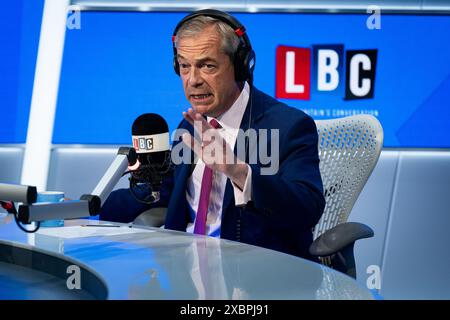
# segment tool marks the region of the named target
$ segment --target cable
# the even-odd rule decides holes
[[[39,230],[40,226],[40,222],[37,222],[36,228],[32,230],[27,230],[29,229],[24,228],[20,221],[18,219],[18,215],[16,214],[14,214],[15,221],[18,227],[23,231],[27,233],[34,233]]]
[[[252,107],[253,101],[252,96],[254,88],[253,83],[253,75],[250,75],[249,80],[248,78],[249,86],[249,103],[248,101],[249,107],[249,117],[247,131],[249,131],[251,127],[252,117]],[[249,138],[247,134],[245,137],[245,148],[246,152],[245,157],[245,162],[248,163],[249,161]]]
[[[130,183],[130,187],[129,189],[131,194],[135,200],[143,204],[149,205],[159,200],[158,193],[154,191],[150,184],[146,183],[137,183],[133,176],[129,176]],[[135,191],[139,189],[144,190],[145,186],[147,190],[146,190],[145,194],[149,194],[143,198],[142,198],[137,195]],[[141,194],[143,193],[145,192],[141,192]]]
[[[40,226],[40,222],[37,222],[37,225],[35,229],[31,230],[29,230],[23,227],[22,223],[19,221],[18,217],[18,213],[15,207],[14,202],[10,202],[0,201],[0,205],[10,214],[13,214],[15,221],[18,227],[23,231],[27,233],[33,233],[39,230]]]
[[[129,180],[130,192],[134,199],[140,203],[149,205],[159,201],[159,189],[162,184],[164,178],[168,176],[173,168],[171,160],[170,152],[167,152],[164,160],[162,164],[153,163],[151,158],[146,159],[149,164],[142,165],[136,170],[129,170],[123,173],[123,175],[130,174]],[[148,195],[143,198],[137,194],[139,193]]]

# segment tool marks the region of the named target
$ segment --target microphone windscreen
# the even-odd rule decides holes
[[[152,113],[146,113],[137,117],[132,126],[132,134],[133,146],[136,151],[140,165],[136,168],[131,169],[130,190],[134,190],[138,186],[142,187],[142,185],[147,186],[153,191],[149,193],[158,192],[164,178],[168,176],[171,172],[171,157],[168,126],[165,120],[160,115]],[[146,199],[144,202],[147,203]]]
[[[168,126],[165,120],[160,115],[152,113],[141,114],[133,123],[132,128],[132,135],[151,135],[165,133],[169,131]]]
[[[132,126],[132,135],[133,145],[138,155],[143,154],[153,154],[169,150],[170,147],[169,142],[169,132],[167,123],[160,115],[152,113],[147,113],[139,116],[134,122]]]

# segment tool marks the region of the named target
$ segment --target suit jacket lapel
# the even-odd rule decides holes
[[[186,186],[188,178],[192,172],[194,165],[192,163],[183,163],[175,167],[174,174],[174,185],[171,197],[172,201],[170,201],[166,220],[166,224],[169,223],[170,229],[179,230],[185,230],[188,222],[187,207],[187,202],[185,193],[186,191]],[[193,136],[193,127],[187,122],[180,125],[180,129],[188,130]],[[193,152],[191,149],[190,152],[191,160],[193,160]],[[173,144],[173,148],[177,143],[183,143],[181,141]],[[187,147],[182,149],[181,153],[187,149]],[[172,199],[178,199],[175,201]]]
[[[240,126],[241,132],[246,132],[249,128],[249,118],[250,119],[250,127],[257,130],[259,120],[263,115],[263,105],[261,101],[262,97],[259,90],[254,87],[251,90],[252,100],[249,100],[249,102],[244,113]],[[222,218],[227,209],[230,204],[232,199],[234,199],[234,193],[232,184],[230,179],[227,179],[222,210]],[[234,154],[237,155],[237,142],[234,148]],[[251,120],[250,117],[250,113],[251,115]],[[239,138],[236,140],[239,141]],[[247,158],[245,161],[247,162]],[[252,150],[252,148],[249,149]]]

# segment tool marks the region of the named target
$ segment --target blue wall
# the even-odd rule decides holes
[[[444,41],[450,31],[450,16],[416,15],[381,15],[381,30],[369,30],[366,26],[367,14],[249,14],[241,13],[236,16],[245,24],[257,54],[255,77],[256,86],[270,94],[275,96],[275,51],[278,45],[311,48],[315,45],[339,44],[344,46],[344,55],[347,50],[378,49],[374,98],[361,100],[344,100],[344,83],[332,92],[319,92],[312,87],[310,101],[281,99],[287,103],[311,113],[316,120],[341,113],[364,112],[375,113],[385,128],[385,147],[450,148],[450,135],[447,128],[450,121],[450,41]],[[188,106],[183,94],[180,81],[172,71],[172,53],[170,36],[174,27],[184,13],[81,12],[81,29],[67,29],[53,142],[68,144],[130,144],[130,125],[138,115],[147,112],[158,112],[166,118],[172,131],[181,119],[180,115]],[[43,0],[31,1],[7,1],[0,15],[0,111],[5,125],[0,126],[0,143],[25,143],[43,4]],[[311,79],[315,78],[315,69],[312,63]],[[344,66],[341,76],[342,82],[347,72]]]
[[[43,9],[44,0],[16,0],[2,2],[2,6],[0,12],[0,113],[2,120],[0,127],[0,143],[25,143],[26,137],[29,114],[40,31]]]
[[[257,55],[255,85],[274,97],[275,93],[275,53],[278,45],[310,48],[314,45],[338,44],[344,46],[344,51],[374,49],[378,51],[373,99],[345,100],[344,82],[347,71],[344,65],[340,86],[333,92],[319,92],[312,87],[310,100],[282,99],[287,103],[311,113],[315,119],[319,119],[359,112],[376,114],[385,129],[385,147],[450,148],[450,135],[448,131],[450,118],[450,58],[450,42],[445,40],[450,32],[450,16],[416,15],[381,15],[381,30],[369,30],[366,25],[367,14],[257,14],[241,13],[236,15],[246,26]],[[174,130],[181,118],[181,112],[189,107],[184,97],[180,81],[172,69],[172,58],[171,35],[176,24],[186,13],[81,12],[81,29],[67,30],[53,143],[129,144],[131,123],[139,115],[146,112],[157,112],[167,119],[170,129]],[[311,78],[315,77],[315,69],[312,63]]]

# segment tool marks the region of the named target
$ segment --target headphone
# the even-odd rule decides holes
[[[183,18],[177,25],[172,35],[173,51],[174,54],[173,61],[174,70],[177,75],[180,75],[180,68],[177,57],[177,50],[175,44],[176,35],[178,31],[185,22],[199,16],[206,16],[214,18],[223,22],[230,26],[238,37],[240,42],[234,57],[234,63],[235,79],[237,82],[248,81],[252,82],[253,72],[255,65],[255,53],[252,48],[250,41],[246,33],[245,27],[234,17],[222,11],[211,9],[204,9],[192,13]]]

